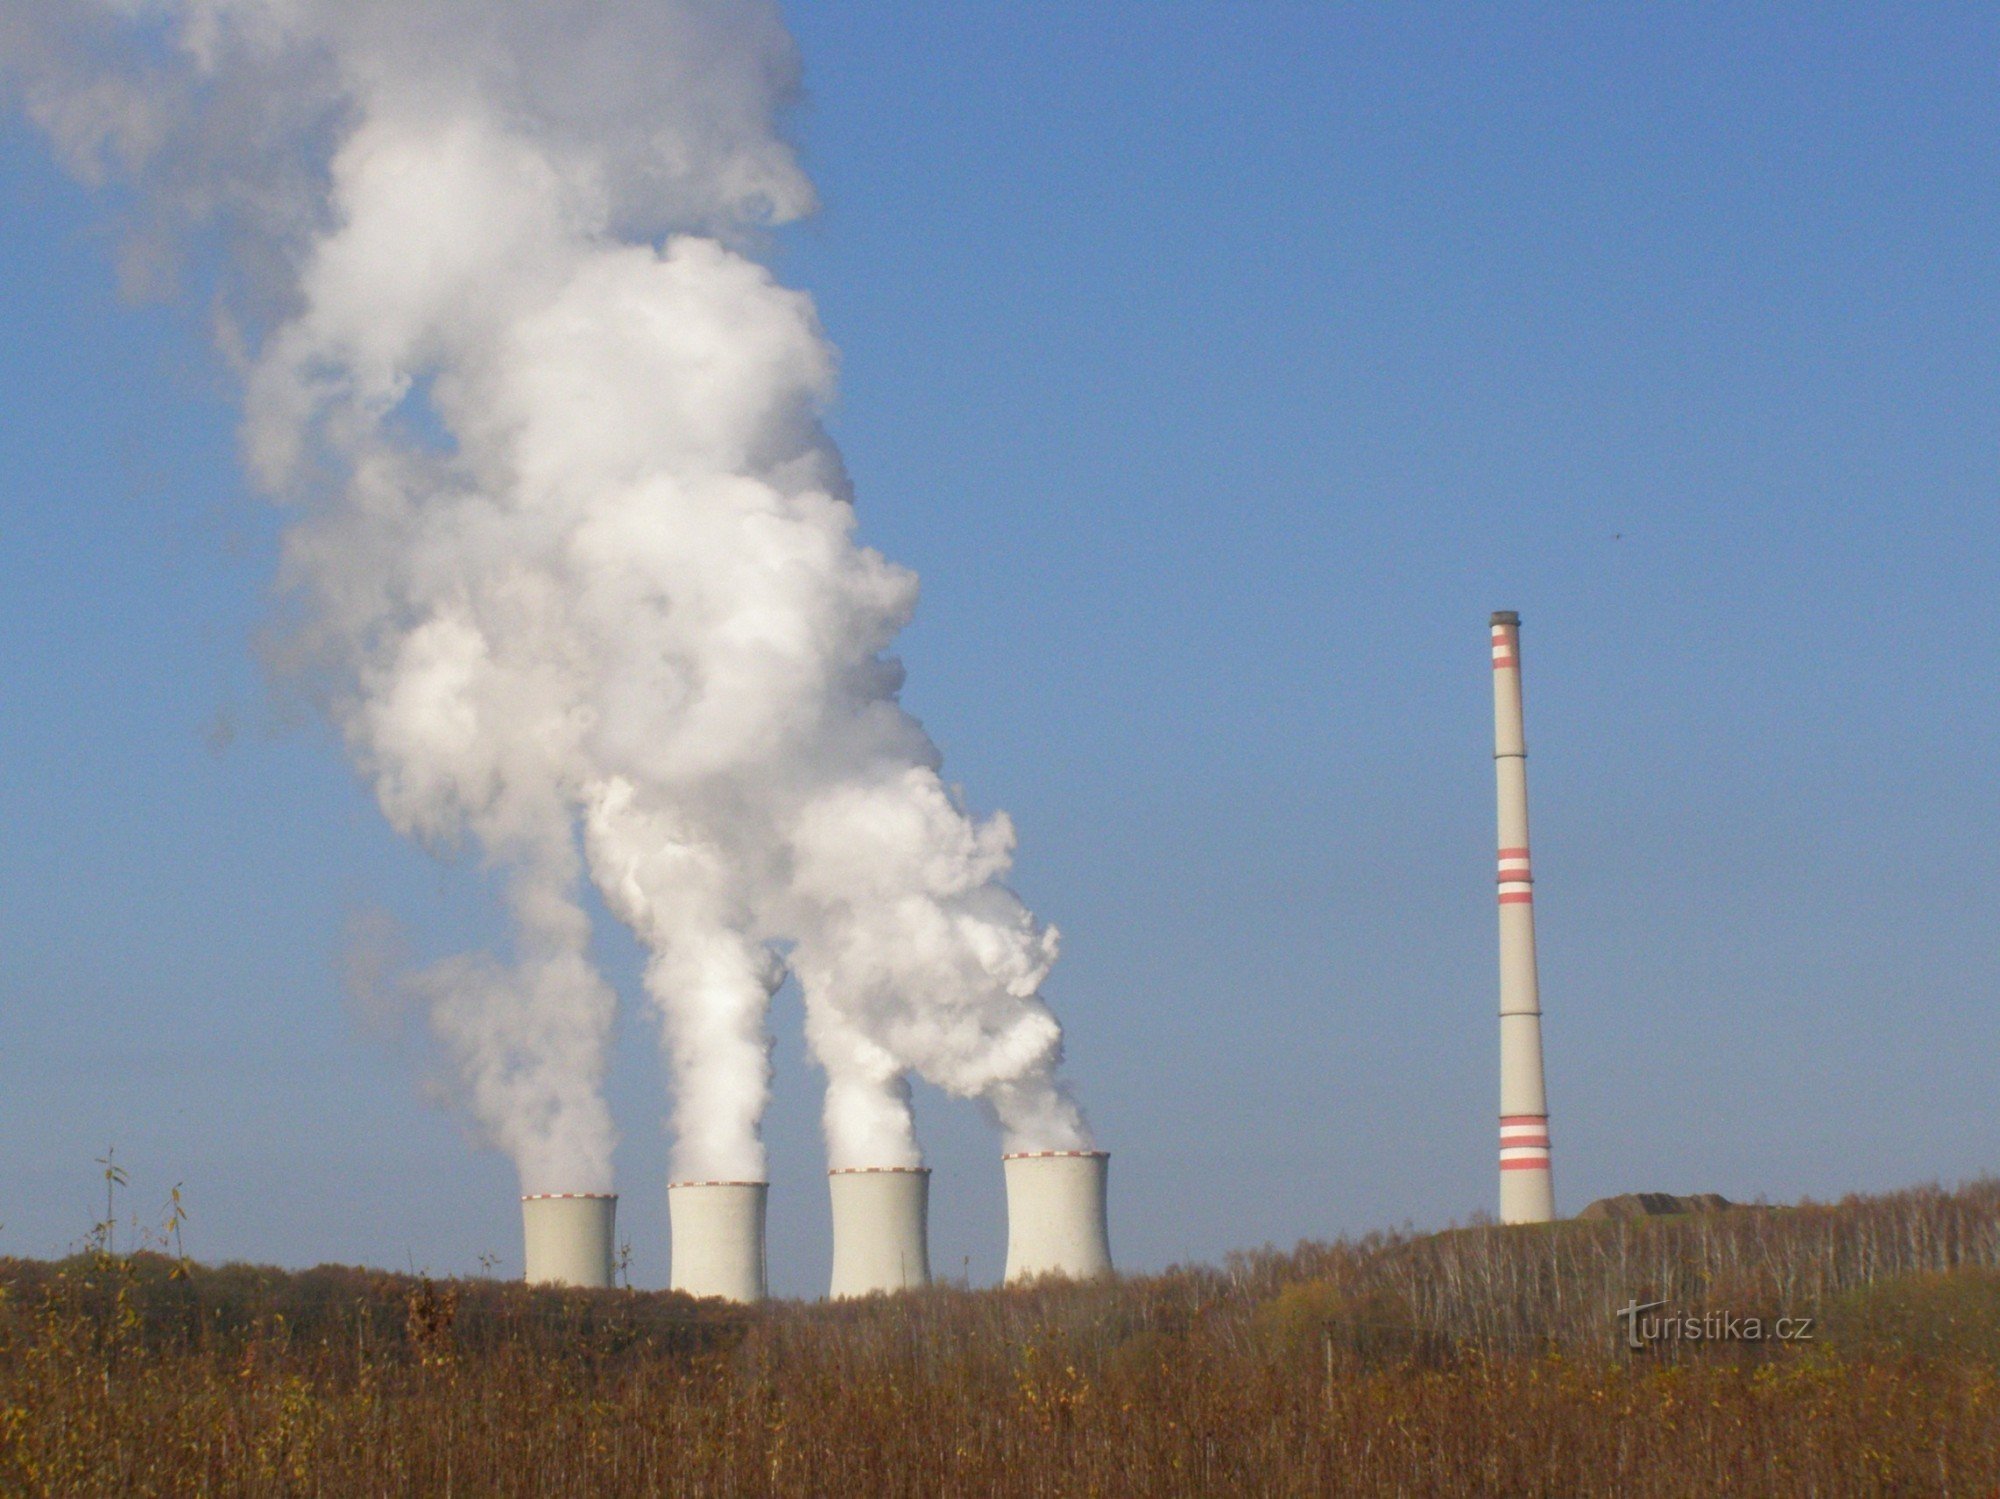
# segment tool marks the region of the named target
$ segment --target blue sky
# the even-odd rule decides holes
[[[906,694],[976,807],[1007,807],[1023,835],[1016,886],[1067,940],[1049,996],[1070,1027],[1070,1069],[1113,1160],[1113,1248],[1130,1269],[1407,1222],[1438,1226],[1492,1205],[1495,1054],[1488,610],[1522,610],[1558,1203],[1644,1188],[1790,1199],[1981,1174],[2000,1160],[1991,1084],[2000,1055],[2000,709],[1994,692],[2000,562],[1999,22],[1980,10],[1114,5],[790,4],[808,82],[795,130],[827,208],[772,246],[782,276],[812,292],[844,359],[835,430],[855,475],[865,537],[924,578]],[[519,1264],[512,1168],[422,1095],[422,1048],[355,1014],[340,981],[344,933],[360,912],[393,912],[422,956],[496,939],[486,880],[398,842],[318,724],[257,666],[277,521],[239,475],[231,384],[209,349],[203,299],[132,306],[115,294],[115,223],[12,120],[0,135],[0,1253],[49,1254],[79,1240],[102,1206],[93,1158],[115,1142],[144,1217],[181,1181],[201,1257],[472,1269],[482,1251]],[[790,993],[779,998],[771,1257],[778,1290],[814,1294],[828,1263],[817,1095]],[[997,1276],[1004,1232],[994,1139],[971,1107],[921,1093],[939,1270]],[[628,1002],[617,1062],[621,1218],[642,1284],[666,1279],[664,1097],[649,1022]],[[604,958],[632,1000],[636,956],[607,922]]]

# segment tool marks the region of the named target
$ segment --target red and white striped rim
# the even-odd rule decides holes
[[[1109,1152],[1100,1150],[1051,1150],[1047,1151],[1013,1152],[1003,1154],[1002,1160],[1056,1159],[1069,1158],[1098,1159],[1108,1158]]]
[[[858,1167],[829,1168],[828,1176],[878,1174],[909,1174],[926,1175],[930,1174],[930,1168],[923,1166],[866,1166]]]
[[[1492,641],[1493,665],[1496,670],[1516,667],[1518,663],[1514,627],[1497,625],[1491,629]]]
[[[540,1193],[538,1194],[523,1194],[521,1198],[522,1202],[552,1200],[603,1200],[616,1201],[618,1193]]]
[[[727,1187],[768,1187],[769,1183],[765,1181],[739,1180],[710,1180],[706,1181],[691,1181],[669,1182],[669,1191],[685,1188]]]

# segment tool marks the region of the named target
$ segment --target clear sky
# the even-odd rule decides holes
[[[1640,1188],[1789,1199],[1972,1176],[2000,1165],[2000,798],[2000,505],[2000,19],[1983,7],[1342,7],[1320,4],[788,4],[808,83],[795,131],[827,207],[774,246],[779,273],[813,293],[845,363],[835,430],[855,475],[864,537],[923,576],[907,694],[977,808],[1006,807],[1022,832],[1016,887],[1066,934],[1049,997],[1069,1026],[1069,1070],[1113,1159],[1113,1250],[1133,1270],[1265,1243],[1460,1220],[1493,1206],[1496,1050],[1488,611],[1521,610],[1558,1205]],[[209,346],[204,302],[121,302],[112,218],[11,118],[0,138],[0,1254],[58,1253],[103,1212],[96,1158],[112,1143],[133,1177],[122,1211],[152,1218],[179,1181],[200,1258],[519,1270],[514,1169],[425,1096],[421,1038],[356,1012],[342,985],[349,930],[387,911],[423,957],[498,938],[492,891],[476,868],[441,865],[391,834],[326,732],[256,664],[278,522],[239,474],[232,385]],[[603,956],[627,998],[615,1079],[622,1222],[642,1285],[666,1280],[664,1090],[630,944],[607,920]],[[789,990],[779,1000],[770,1256],[776,1290],[816,1294],[828,1265],[818,1092]],[[938,1271],[997,1277],[1005,1232],[995,1140],[972,1107],[921,1092]]]

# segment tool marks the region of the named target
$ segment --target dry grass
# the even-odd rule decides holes
[[[1819,1206],[1632,1224],[1579,1224],[1314,1245],[1104,1286],[936,1292],[843,1306],[782,1304],[746,1312],[657,1293],[554,1293],[477,1280],[443,1285],[333,1267],[298,1274],[97,1253],[59,1264],[0,1263],[0,1492],[54,1494],[867,1495],[1768,1494],[1993,1493],[2000,1489],[2000,1183]],[[1618,1347],[1611,1308],[1664,1296],[1683,1310],[1816,1316],[1814,1342],[1714,1344],[1631,1354]]]

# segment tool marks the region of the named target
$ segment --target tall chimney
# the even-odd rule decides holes
[[[768,1183],[759,1181],[674,1182],[668,1187],[671,1242],[670,1288],[699,1297],[717,1297],[741,1303],[759,1302],[767,1295],[765,1235]]]
[[[1005,1281],[1012,1283],[1044,1275],[1080,1280],[1107,1277],[1113,1273],[1107,1232],[1107,1152],[1085,1150],[1008,1153],[1003,1158],[1007,1193],[1009,1234]]]
[[[616,1194],[535,1194],[522,1197],[525,1252],[525,1277],[526,1283],[589,1288],[611,1288],[614,1284]]]
[[[928,1168],[919,1167],[838,1168],[829,1172],[833,1230],[833,1263],[829,1296],[837,1299],[923,1287],[930,1283],[927,1242]]]
[[[1499,1207],[1502,1223],[1541,1223],[1555,1218],[1550,1161],[1550,1140],[1544,1076],[1531,873],[1519,642],[1520,615],[1512,611],[1499,611],[1490,616],[1495,700],[1495,755],[1498,807],[1498,909],[1500,977],[1500,1031]]]

